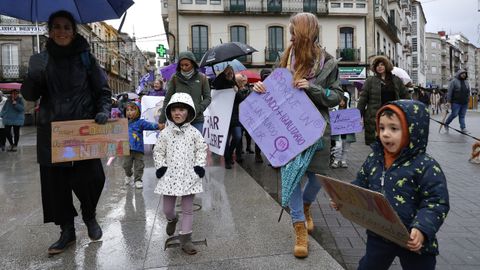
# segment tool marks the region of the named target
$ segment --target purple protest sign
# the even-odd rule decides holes
[[[169,65],[161,68],[160,71],[161,74],[163,79],[166,81],[170,80],[170,79],[176,71],[177,65],[177,63],[173,63]]]
[[[363,129],[361,118],[361,115],[359,110],[355,108],[351,109],[347,109],[334,111],[329,112],[330,116],[331,135],[337,135],[354,133],[361,132]]]
[[[292,83],[293,79],[289,70],[284,68],[278,68],[263,82],[267,90],[264,94],[252,93],[240,104],[240,121],[258,145],[269,161],[274,167],[279,167],[284,165],[304,150],[316,142],[323,134],[326,126],[326,122],[318,110],[308,97],[304,91],[294,88]]]

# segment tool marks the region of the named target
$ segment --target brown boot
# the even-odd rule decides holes
[[[295,231],[295,237],[296,235],[294,250],[294,256],[298,258],[304,258],[308,256],[308,235],[306,227],[304,222],[297,222],[293,224]]]
[[[197,253],[197,251],[195,248],[194,244],[193,244],[191,239],[192,233],[188,233],[190,234],[179,234],[179,237],[182,250],[186,253],[190,255],[193,255]]]
[[[310,234],[313,232],[314,228],[314,224],[313,219],[312,217],[310,208],[311,204],[308,204],[304,203],[304,213],[306,221],[307,226],[308,234]]]

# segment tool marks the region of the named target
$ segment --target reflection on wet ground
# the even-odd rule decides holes
[[[110,166],[105,166],[106,182],[97,210],[97,219],[104,232],[101,241],[91,242],[88,237],[86,227],[78,216],[75,220],[77,242],[62,253],[51,257],[47,255],[47,247],[59,238],[60,229],[52,224],[43,224],[38,166],[35,159],[34,133],[26,127],[23,131],[31,131],[30,137],[24,134],[25,145],[21,145],[17,153],[0,153],[0,247],[0,269],[149,269],[154,268],[185,269],[314,269],[319,263],[330,269],[341,269],[337,262],[315,241],[310,242],[311,255],[305,260],[297,260],[292,256],[293,234],[290,222],[286,218],[278,224],[276,219],[280,208],[270,196],[240,167],[225,171],[222,158],[210,156],[204,183],[204,192],[195,197],[194,202],[197,206],[194,216],[193,240],[207,240],[208,246],[201,244],[197,246],[199,253],[194,256],[187,256],[177,247],[164,249],[166,238],[166,220],[162,212],[162,201],[159,195],[153,192],[157,183],[151,154],[148,150],[145,155],[144,188],[140,189],[125,185],[121,159],[116,157]],[[75,200],[75,206],[79,210],[79,203]]]

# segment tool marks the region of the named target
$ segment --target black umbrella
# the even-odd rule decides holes
[[[250,46],[246,44],[239,42],[229,42],[227,43],[220,44],[208,50],[203,56],[200,62],[200,67],[206,66],[210,66],[215,64],[227,61],[232,60],[240,56],[248,55],[258,51]]]

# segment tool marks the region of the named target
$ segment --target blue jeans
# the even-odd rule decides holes
[[[199,130],[202,135],[203,135],[203,126],[204,122],[194,122],[196,123],[192,123],[192,126],[196,128],[198,130]]]
[[[446,120],[445,123],[447,126],[452,122],[455,117],[459,116],[459,121],[461,130],[466,128],[465,119],[465,117],[468,106],[468,104],[464,104],[452,103],[451,106],[452,111]]]
[[[305,220],[303,205],[305,203],[310,204],[314,202],[318,193],[321,188],[321,184],[316,178],[315,173],[307,171],[306,173],[307,179],[303,193],[301,188],[301,184],[300,182],[294,190],[290,199],[289,205],[291,218],[293,223],[300,222],[304,222]]]

